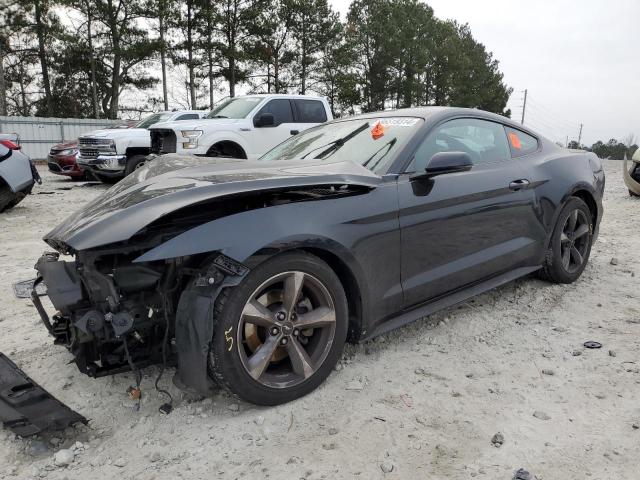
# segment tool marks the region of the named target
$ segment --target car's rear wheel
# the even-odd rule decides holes
[[[545,265],[542,271],[543,277],[557,283],[571,283],[579,278],[587,264],[592,244],[593,222],[591,211],[584,201],[580,198],[572,197],[563,208],[558,217],[551,240],[550,248],[547,254]]]
[[[284,403],[305,395],[316,388],[329,374],[341,355],[346,338],[348,325],[348,309],[344,290],[339,279],[327,264],[315,256],[300,252],[279,255],[253,269],[239,286],[225,290],[216,302],[216,321],[209,359],[209,371],[216,381],[247,401],[262,405],[274,405]]]

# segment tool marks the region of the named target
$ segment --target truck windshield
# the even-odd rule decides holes
[[[375,173],[383,172],[388,166],[394,155],[401,147],[416,131],[423,123],[422,118],[412,117],[371,117],[335,122],[321,125],[304,131],[280,144],[259,159],[263,161],[312,159],[332,162],[351,161],[361,164]]]
[[[205,118],[221,118],[240,119],[244,118],[262,101],[262,97],[240,97],[236,98],[230,98],[217,107],[212,110]]]
[[[144,119],[135,125],[134,128],[144,128],[146,129],[153,125],[170,119],[173,113],[157,113],[149,116]]]

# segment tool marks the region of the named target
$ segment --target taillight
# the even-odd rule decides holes
[[[0,140],[0,144],[1,144],[7,148],[11,149],[12,150],[20,150],[21,148],[21,146],[10,140],[5,140]]]

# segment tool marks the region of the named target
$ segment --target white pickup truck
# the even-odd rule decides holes
[[[327,99],[314,96],[274,94],[258,94],[230,98],[214,109],[202,119],[186,122],[173,122],[157,123],[151,129],[151,153],[158,155],[169,153],[176,153],[203,156],[256,159],[283,141],[303,130],[332,119],[331,111]]]
[[[76,161],[81,170],[88,171],[94,176],[105,182],[112,182],[122,178],[143,165],[150,152],[150,140],[149,127],[159,122],[173,121],[178,123],[201,118],[208,112],[203,111],[187,110],[186,111],[162,112],[152,114],[130,128],[117,128],[97,130],[86,133],[79,137],[78,142],[79,154]]]

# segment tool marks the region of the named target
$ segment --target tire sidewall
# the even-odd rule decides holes
[[[593,218],[590,210],[584,201],[575,197],[571,197],[559,214],[553,234],[551,245],[551,261],[550,272],[555,280],[561,283],[571,283],[577,280],[581,275],[588,263],[593,239]],[[570,213],[577,209],[581,210],[586,216],[590,223],[591,227],[588,234],[588,244],[582,265],[575,272],[569,272],[562,266],[561,239],[561,235],[566,221]]]
[[[215,320],[213,337],[210,352],[210,370],[216,380],[245,400],[260,405],[276,405],[290,401],[307,394],[319,386],[327,377],[341,356],[348,330],[348,309],[344,290],[338,278],[328,265],[318,258],[308,253],[284,253],[269,260],[252,270],[240,284],[229,291],[224,303]],[[289,388],[279,389],[266,386],[253,379],[245,369],[240,358],[237,330],[239,326],[241,314],[248,299],[261,284],[269,278],[285,271],[300,271],[312,275],[326,287],[333,300],[336,313],[336,329],[331,347],[323,363],[313,375],[301,383]]]
[[[127,160],[125,171],[125,176],[127,176],[136,170],[137,165],[141,163],[142,162],[146,161],[147,156],[143,155],[134,155],[128,159]]]

